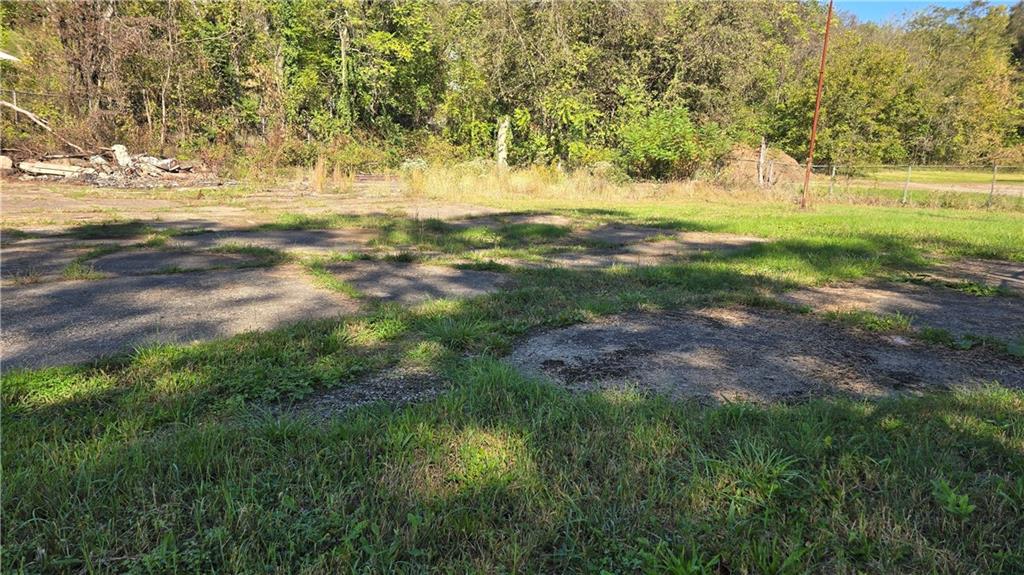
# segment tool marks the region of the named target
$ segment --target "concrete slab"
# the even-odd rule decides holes
[[[35,367],[83,362],[105,355],[128,351],[136,346],[154,342],[183,343],[229,336],[246,331],[271,329],[304,319],[332,317],[357,311],[359,307],[355,300],[311,286],[301,269],[276,268],[185,274],[140,276],[91,281],[72,281],[4,288],[3,296],[3,330],[0,336],[0,359],[4,370],[17,367]]]
[[[19,243],[0,249],[0,276],[4,281],[27,282],[60,276],[64,269],[78,257],[87,253],[89,249],[75,249],[65,248],[59,249],[39,248]]]
[[[1024,365],[979,350],[957,351],[937,346],[859,334],[808,316],[768,310],[729,308],[655,314],[630,314],[546,332],[527,339],[507,358],[512,364],[531,373],[546,376],[575,391],[626,389],[678,398],[693,398],[711,403],[735,401],[788,402],[822,396],[837,395],[864,398],[998,382],[1009,387],[1024,388]]]
[[[999,296],[993,297],[980,297],[941,287],[922,286],[909,283],[873,283],[864,285],[850,284],[803,289],[785,294],[780,298],[789,303],[803,305],[820,312],[861,310],[881,314],[898,313],[912,317],[912,328],[930,327],[944,329],[956,336],[988,336],[1009,342],[1024,339],[1024,298]]]
[[[232,231],[213,232],[176,236],[167,243],[172,247],[188,249],[206,249],[231,244],[245,246],[253,246],[285,251],[297,251],[317,253],[365,251],[369,242],[377,237],[377,232],[369,229],[350,228],[331,230],[278,230]]]
[[[494,272],[456,269],[448,267],[412,264],[403,264],[369,261],[336,263],[327,268],[330,272],[369,297],[408,304],[412,304],[434,299],[473,297],[496,291],[508,280],[507,276]]]
[[[252,266],[259,262],[258,258],[241,254],[229,254],[174,252],[155,250],[130,250],[103,256],[90,261],[93,269],[98,272],[119,276],[143,275],[147,274],[219,269]]]

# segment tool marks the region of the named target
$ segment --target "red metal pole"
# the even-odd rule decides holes
[[[822,94],[830,27],[833,11],[833,0],[830,0],[829,3],[820,62],[815,107],[812,124],[810,138],[809,151],[801,201],[801,208],[807,208],[808,206],[810,180],[812,169],[814,153]]]

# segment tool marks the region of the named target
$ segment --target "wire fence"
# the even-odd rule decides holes
[[[810,190],[814,200],[830,202],[843,202],[940,207],[992,207],[1024,210],[1024,165],[984,164],[817,164],[812,167]],[[801,193],[806,166],[786,157],[760,160],[741,159],[743,181],[752,182],[764,190],[785,195]]]
[[[817,195],[827,198],[854,198],[886,200],[904,205],[977,206],[993,207],[998,206],[1020,207],[1024,198],[1024,165],[912,165],[819,165],[813,167],[812,185]]]

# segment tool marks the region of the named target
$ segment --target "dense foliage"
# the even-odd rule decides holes
[[[514,164],[559,162],[574,166],[611,162],[637,177],[685,176],[720,156],[726,142],[757,144],[763,138],[799,158],[805,154],[825,14],[820,3],[771,0],[752,2],[380,2],[349,0],[235,0],[216,2],[94,0],[90,2],[6,3],[1,10],[0,48],[23,59],[19,64],[3,63],[2,89],[82,142],[108,145],[115,139],[156,151],[201,151],[210,159],[225,159],[244,147],[258,163],[308,163],[318,154],[345,168],[392,166],[408,157],[453,160],[492,156],[499,121],[508,116],[512,135],[509,158]],[[1024,9],[978,3],[959,9],[931,8],[897,25],[863,24],[842,13],[836,21],[827,77],[818,157],[824,162],[1020,162],[1024,153],[1023,81]],[[5,122],[5,146],[41,146],[32,124]]]

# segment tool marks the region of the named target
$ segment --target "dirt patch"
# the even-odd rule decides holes
[[[399,369],[386,371],[365,379],[314,396],[287,408],[289,412],[307,416],[315,420],[327,420],[354,408],[375,403],[380,403],[394,406],[428,400],[438,395],[447,388],[447,384],[437,375],[429,372],[403,370]]]
[[[923,277],[945,283],[954,283],[968,281],[1001,289],[1024,297],[1024,263],[992,260],[977,260],[965,259],[941,264],[923,274]]]
[[[575,391],[634,388],[644,392],[715,403],[740,400],[763,402],[792,401],[831,395],[873,398],[893,394],[995,382],[1018,388],[1024,386],[1024,365],[979,351],[959,352],[894,338],[873,337],[840,328],[807,316],[758,309],[730,308],[659,314],[630,314],[547,332],[526,340],[507,360],[528,372],[547,376]]]
[[[37,248],[26,245],[17,244],[10,247],[6,247],[0,250],[0,275],[5,282],[31,282],[60,276],[65,268],[79,257],[88,253],[89,249],[75,249],[67,248],[59,249]]]
[[[369,261],[357,261],[332,264],[327,269],[336,277],[354,287],[361,293],[369,297],[409,304],[418,303],[432,299],[463,298],[481,295],[496,291],[509,280],[504,274],[486,271],[462,270],[448,267],[412,264],[404,264]]]
[[[610,246],[620,246],[648,241],[654,238],[672,234],[672,230],[650,227],[638,226],[623,224],[605,224],[597,227],[574,234],[574,238],[579,241]]]
[[[310,285],[301,269],[277,268],[114,278],[94,281],[70,281],[4,288],[3,296],[3,330],[0,334],[0,360],[4,369],[78,363],[106,355],[129,351],[136,346],[157,342],[182,343],[220,338],[247,331],[271,329],[306,319],[332,317],[359,311],[359,303],[351,299]]]
[[[252,266],[259,262],[258,258],[241,254],[192,253],[153,250],[133,250],[100,257],[90,262],[93,269],[98,272],[119,276],[126,276],[187,271],[195,271]]]
[[[553,214],[496,214],[455,220],[448,223],[455,229],[462,229],[478,227],[496,228],[509,225],[542,225],[568,227],[573,225],[573,220],[569,217]]]
[[[948,288],[917,285],[909,283],[875,283],[871,284],[851,284],[804,289],[785,294],[780,298],[789,303],[808,306],[817,312],[861,310],[881,314],[897,313],[911,317],[913,328],[930,327],[944,329],[956,336],[987,336],[1010,342],[1024,337],[1024,298],[1012,297],[986,297],[970,295]]]
[[[511,260],[504,261],[512,265],[521,265],[529,267],[554,267],[589,270],[605,268],[617,265],[632,267],[654,266],[667,264],[679,259],[712,252],[723,253],[738,251],[765,241],[760,238],[721,233],[693,232],[683,232],[672,238],[637,242],[610,248],[602,248],[554,254],[547,257],[542,262],[518,262]],[[656,237],[665,234],[661,229],[658,236],[647,236]]]
[[[339,252],[353,252],[366,251],[369,242],[378,236],[374,230],[355,228],[330,230],[276,230],[254,231],[230,231],[214,232],[177,236],[168,243],[174,247],[192,249],[207,249],[227,245],[251,246],[286,251],[298,251],[316,253]]]

